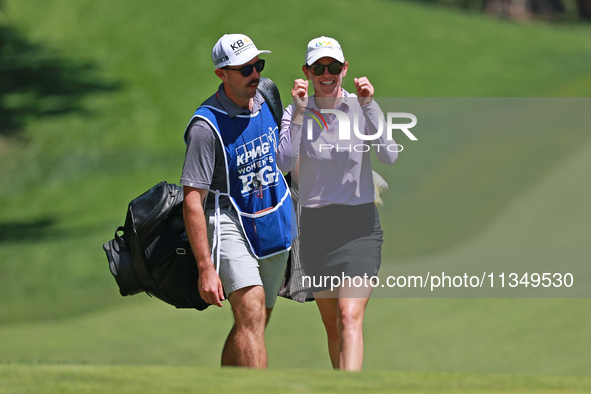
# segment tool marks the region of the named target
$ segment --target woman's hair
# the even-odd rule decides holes
[[[386,181],[376,172],[372,170],[374,188],[375,194],[374,204],[384,206],[383,201],[380,196],[381,193],[388,189],[388,185]]]

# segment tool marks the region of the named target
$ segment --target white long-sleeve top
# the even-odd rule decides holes
[[[313,119],[309,113],[305,113],[303,125],[292,122],[293,104],[287,107],[283,115],[277,158],[279,168],[285,172],[293,170],[299,158],[299,172],[298,187],[300,204],[305,207],[319,207],[332,204],[357,205],[375,201],[370,155],[369,150],[374,150],[380,162],[384,164],[393,164],[397,158],[398,154],[394,140],[387,140],[386,125],[383,112],[375,100],[364,106],[360,106],[355,95],[343,90],[343,98],[335,109],[339,110],[349,115],[351,129],[354,121],[354,113],[358,114],[358,129],[361,134],[376,135],[381,121],[383,132],[378,140],[362,140],[351,130],[351,140],[339,140],[338,116],[331,114],[321,114],[329,128],[327,129],[320,118],[321,127],[314,118],[311,123],[313,125],[311,138],[309,140],[308,119]],[[314,101],[314,97],[309,97],[307,107],[320,112]],[[302,137],[302,129],[306,133]]]

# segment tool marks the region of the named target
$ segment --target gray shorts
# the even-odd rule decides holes
[[[234,210],[221,209],[220,224],[221,243],[220,254],[220,264],[219,275],[227,296],[234,291],[249,286],[263,286],[265,293],[265,302],[267,309],[274,306],[285,273],[286,263],[289,255],[288,251],[263,259],[258,259],[252,254],[250,247],[241,227],[237,214]],[[207,210],[209,243],[212,245],[215,218],[213,210]]]

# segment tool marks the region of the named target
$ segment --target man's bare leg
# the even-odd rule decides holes
[[[234,316],[234,325],[227,338],[222,353],[222,366],[240,366],[256,368],[267,368],[267,356],[264,338],[265,327],[268,314],[265,307],[265,294],[262,286],[251,286],[234,291],[229,295],[229,299]]]

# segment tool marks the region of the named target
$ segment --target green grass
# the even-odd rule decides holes
[[[588,98],[567,99],[531,98],[514,99],[491,98],[458,98],[438,99],[415,98],[409,99],[384,100],[384,107],[394,111],[397,107],[413,113],[421,120],[413,130],[419,141],[410,141],[399,132],[394,138],[405,147],[394,166],[375,165],[376,170],[385,176],[391,187],[383,196],[385,204],[380,211],[385,219],[383,224],[385,233],[391,238],[384,246],[384,256],[389,260],[439,252],[466,242],[480,232],[506,210],[513,201],[539,182],[590,138],[585,114],[591,102]],[[570,179],[574,182],[585,182],[585,176]]]
[[[260,1],[245,10],[240,2],[141,1],[5,0],[1,22],[18,29],[27,40],[49,49],[68,66],[88,62],[96,67],[96,78],[117,90],[86,93],[80,103],[87,112],[75,111],[51,117],[27,116],[20,140],[0,138],[0,363],[0,392],[216,392],[221,391],[354,392],[584,392],[590,390],[589,300],[579,299],[395,299],[392,292],[370,301],[365,319],[366,371],[361,374],[334,374],[330,369],[322,327],[315,305],[279,300],[267,334],[271,372],[219,370],[219,353],[232,320],[228,306],[203,312],[177,310],[145,295],[120,298],[101,247],[123,221],[127,202],[159,181],[179,182],[184,152],[182,133],[191,113],[219,85],[210,65],[210,48],[224,32],[245,32],[262,48],[271,50],[264,74],[277,82],[286,102],[293,79],[300,78],[305,44],[316,35],[332,35],[342,43],[351,68],[344,88],[352,89],[352,77],[368,75],[380,97],[411,97],[398,102],[418,111],[417,143],[402,140],[405,150],[394,167],[376,166],[390,185],[380,212],[385,235],[383,275],[426,270],[505,270],[530,267],[557,270],[575,266],[584,282],[589,254],[589,190],[590,153],[586,97],[570,101],[500,101],[462,98],[433,101],[424,97],[518,97],[589,96],[591,92],[591,27],[583,25],[520,24],[413,3],[380,0],[336,2],[327,13],[318,11],[317,3]],[[557,122],[550,114],[559,109],[564,117]],[[576,288],[577,296],[588,297],[586,288]],[[446,113],[447,129],[437,122]]]
[[[591,383],[587,377],[571,377],[557,376],[537,377],[525,375],[485,374],[391,373],[379,373],[346,374],[327,371],[302,370],[292,371],[252,371],[236,369],[214,369],[183,367],[136,367],[132,366],[38,365],[9,364],[0,366],[0,389],[4,393],[114,393],[175,393],[194,392],[205,393],[228,392],[255,393],[331,393],[335,392],[348,393],[366,392],[371,393],[387,393],[391,392],[412,393],[501,393],[509,391],[513,393],[588,393]]]
[[[587,375],[591,365],[591,346],[587,338],[591,323],[586,313],[591,304],[587,299],[377,299],[370,300],[365,319],[365,371],[390,371],[460,373],[492,373],[546,375]],[[226,303],[223,307],[200,312],[176,309],[146,296],[137,296],[107,309],[80,314],[71,318],[3,325],[0,331],[0,362],[16,362],[53,364],[70,363],[84,364],[169,365],[214,368],[219,366],[220,352],[231,325],[231,313]],[[315,304],[300,305],[282,298],[277,305],[266,335],[270,368],[274,370],[295,368],[329,370],[330,366],[326,348],[324,331]]]

